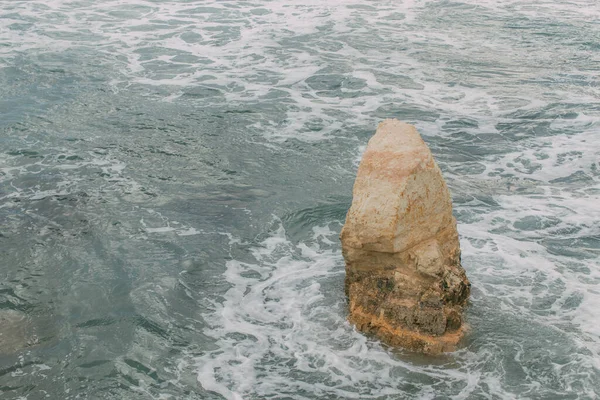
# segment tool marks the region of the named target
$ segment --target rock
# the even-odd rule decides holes
[[[24,313],[18,311],[5,309],[0,311],[0,356],[14,353],[35,343],[36,338],[32,334],[32,328],[28,318]]]
[[[349,320],[361,331],[375,335],[388,344],[430,354],[455,350],[465,331],[462,314],[470,293],[470,284],[460,263],[459,240],[449,191],[429,149],[414,127],[396,120],[388,119],[379,125],[376,133],[370,140],[359,167],[353,190],[353,201],[341,233],[342,249],[346,264],[345,290],[349,300]]]

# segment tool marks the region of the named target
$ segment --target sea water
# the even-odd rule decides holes
[[[594,399],[600,396],[600,7],[596,0],[330,1],[120,0],[0,1],[0,399]],[[465,269],[474,287],[466,315],[471,330],[460,351],[434,358],[387,347],[355,330],[346,320],[347,306],[343,291],[344,267],[338,236],[345,217],[360,156],[380,120],[394,117],[415,124],[432,150],[452,191]]]

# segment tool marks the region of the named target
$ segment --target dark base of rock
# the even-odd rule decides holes
[[[460,264],[460,253],[458,249],[458,237],[453,230],[439,232],[438,237],[443,238],[446,245],[440,248],[440,255],[435,260],[444,268],[425,268],[415,260],[415,254],[423,254],[419,247],[400,253],[365,252],[355,249],[345,249],[346,267],[345,289],[350,303],[349,319],[359,330],[376,336],[389,345],[403,347],[414,351],[432,354],[455,350],[458,343],[464,335],[463,311],[470,293],[470,284]],[[356,258],[361,263],[353,263]],[[377,268],[373,266],[385,266]]]
[[[384,318],[365,313],[359,308],[355,307],[350,314],[349,321],[360,331],[375,336],[385,343],[391,346],[403,348],[412,351],[432,355],[436,355],[442,353],[455,351],[465,335],[467,328],[465,324],[462,324],[459,329],[452,332],[448,332],[438,336],[425,334],[406,329],[392,327]]]

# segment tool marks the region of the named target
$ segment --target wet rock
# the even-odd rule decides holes
[[[396,120],[389,119],[382,122],[369,142],[359,167],[353,191],[353,201],[341,234],[342,247],[346,265],[345,288],[350,308],[349,320],[362,332],[374,334],[388,344],[426,353],[453,351],[464,334],[463,310],[470,293],[470,284],[460,263],[460,252],[456,221],[453,216],[450,193],[429,149],[414,127]]]

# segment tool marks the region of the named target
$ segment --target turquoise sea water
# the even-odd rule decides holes
[[[0,399],[596,399],[600,394],[600,7],[596,0],[336,1],[248,1],[200,0],[16,1],[0,1]],[[429,358],[385,347],[349,326],[343,289],[344,269],[338,235],[351,199],[351,191],[360,155],[379,121],[390,116],[415,124],[433,151],[452,191],[466,271],[474,287],[467,317],[472,330],[460,352]]]

